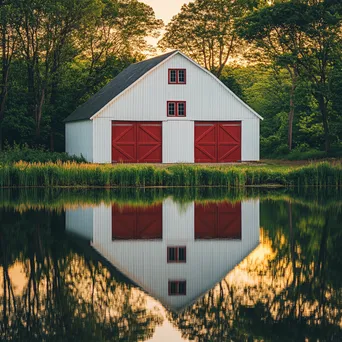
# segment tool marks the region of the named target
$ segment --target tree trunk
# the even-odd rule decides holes
[[[50,148],[51,152],[54,152],[54,135],[53,128],[50,134]]]
[[[297,88],[297,76],[295,70],[293,73],[291,71],[291,81],[290,100],[290,108],[288,116],[288,146],[290,151],[292,150],[293,136],[293,124],[295,112],[295,99],[294,101],[296,86]]]
[[[8,86],[9,66],[10,62],[9,53],[7,53],[8,46],[7,33],[7,22],[5,21],[1,23],[2,27],[1,32],[1,37],[2,59],[2,79],[0,99],[0,151],[2,151],[3,147],[2,130],[2,126],[5,114],[5,106],[7,98],[8,92]],[[3,1],[0,1],[0,6],[3,6]]]
[[[8,70],[7,68],[5,72],[3,69],[3,83],[0,98],[0,151],[4,150],[3,149],[3,137],[2,132],[3,126],[3,122],[5,115],[5,106],[7,98],[8,92],[7,88],[8,86]]]
[[[288,146],[290,151],[292,150],[293,132],[293,127],[294,113],[295,109],[294,106],[293,91],[293,87],[291,87],[290,104],[290,110],[288,116]]]
[[[0,120],[0,151],[4,150],[3,149],[3,120]]]
[[[41,91],[41,94],[38,106],[37,107],[35,112],[36,130],[36,139],[38,140],[40,137],[40,127],[42,115],[42,112],[45,99],[45,90],[44,87]]]
[[[35,120],[35,96],[34,77],[34,68],[30,60],[29,61],[27,57],[27,73],[28,77],[27,81],[28,87],[28,115],[32,116]]]
[[[330,148],[330,134],[328,122],[328,113],[327,104],[325,100],[323,95],[320,93],[319,93],[315,95],[318,102],[320,111],[321,112],[323,125],[324,130],[325,150],[327,152],[329,152]]]

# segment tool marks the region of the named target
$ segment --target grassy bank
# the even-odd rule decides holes
[[[214,166],[192,165],[174,165],[165,167],[142,165],[108,165],[86,164],[69,162],[65,163],[30,163],[20,162],[11,164],[0,164],[0,187],[34,187],[38,186],[51,187],[133,187],[160,186],[214,186],[233,187],[278,185],[286,187],[297,186],[315,186],[320,187],[327,186],[342,187],[342,164],[325,162],[300,166],[254,165]]]

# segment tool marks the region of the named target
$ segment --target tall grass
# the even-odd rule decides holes
[[[109,165],[86,164],[70,162],[62,163],[33,163],[20,162],[12,164],[0,164],[0,187],[35,187],[39,186],[50,187],[137,187],[164,186],[168,187],[177,186],[220,186],[227,187],[264,186],[275,185],[287,187],[298,186],[314,186],[318,187],[333,186],[339,188],[342,184],[342,165],[338,163],[332,164],[325,162],[298,167],[244,166],[213,166],[191,165],[176,165],[165,167],[142,165],[130,165],[124,164],[115,166]]]

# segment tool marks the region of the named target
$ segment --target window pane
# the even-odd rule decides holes
[[[186,249],[185,247],[181,247],[180,249],[179,247],[178,256],[178,260],[181,261],[185,262],[186,260]]]
[[[174,248],[168,248],[168,260],[171,261],[176,261],[176,249]]]
[[[177,294],[177,282],[170,282],[170,294]]]
[[[185,70],[179,70],[178,75],[178,79],[179,83],[185,83]]]
[[[175,114],[175,103],[169,103],[168,106],[168,115],[174,116]]]
[[[176,70],[170,70],[170,82],[172,83],[176,83]]]
[[[178,294],[183,295],[187,294],[186,293],[186,281],[180,281],[178,284],[179,288],[178,290]]]
[[[185,104],[183,103],[178,103],[178,115],[180,116],[184,116],[185,114]]]

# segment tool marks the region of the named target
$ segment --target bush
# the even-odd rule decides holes
[[[64,162],[70,161],[78,163],[84,163],[87,161],[82,157],[71,156],[66,153],[54,152],[47,151],[42,148],[33,149],[25,145],[21,145],[16,144],[12,147],[8,146],[5,147],[4,151],[0,152],[0,163],[8,164],[15,163],[21,161],[32,163],[36,163],[40,162],[42,163],[51,162],[55,163],[59,161]]]
[[[277,135],[273,135],[266,138],[261,137],[260,140],[260,148],[261,154],[263,158],[268,157],[268,158],[273,157],[274,157],[280,154],[284,155],[284,154],[288,153],[288,149],[287,145],[282,143],[282,139],[278,136]]]

